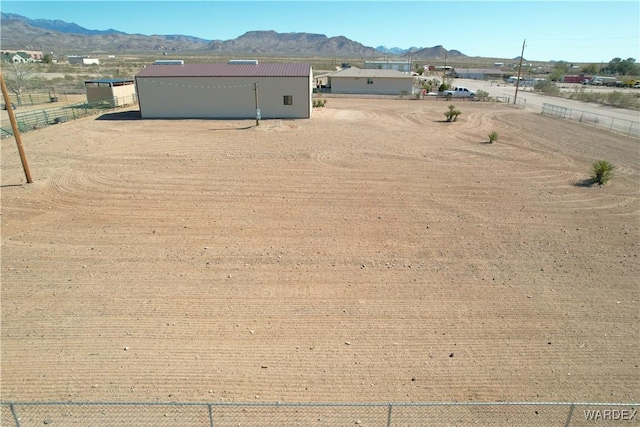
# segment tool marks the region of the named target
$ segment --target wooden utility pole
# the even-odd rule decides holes
[[[526,38],[523,42],[522,49],[520,57],[518,73],[517,78],[515,94],[514,99],[514,104],[516,104],[519,86],[522,67],[524,48],[525,48]]]
[[[443,75],[443,85],[445,82],[446,77],[447,61],[447,51],[445,50],[444,66]]]
[[[23,148],[21,139],[15,116],[7,89],[4,79],[3,75],[0,71],[0,83],[3,96],[6,108],[8,113],[12,128],[14,137],[15,138],[19,153],[27,181],[27,183],[33,183],[31,176],[25,153]]]

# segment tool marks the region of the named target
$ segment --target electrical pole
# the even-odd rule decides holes
[[[523,55],[526,41],[526,38],[523,42],[522,49],[520,57],[518,73],[517,78],[515,94],[514,99],[514,105],[516,104],[519,86],[521,73],[523,59]]]
[[[447,53],[449,53],[445,50],[444,66],[443,75],[443,85],[445,82],[446,75],[447,61]]]
[[[258,107],[258,86],[256,81],[254,84],[255,98],[256,118],[256,126],[259,126],[259,122],[261,114],[260,115],[260,111]]]
[[[21,139],[15,116],[11,103],[11,99],[10,99],[4,79],[3,75],[0,71],[0,82],[1,88],[5,103],[6,109],[8,113],[12,128],[23,167],[28,184],[33,182],[31,176],[25,153],[23,148]]]

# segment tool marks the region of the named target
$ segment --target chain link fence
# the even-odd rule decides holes
[[[178,426],[226,427],[237,426],[332,426],[414,427],[419,426],[535,426],[546,427],[557,426],[572,427],[602,425],[624,422],[633,425],[640,424],[639,403],[485,402],[346,404],[334,403],[184,403],[88,402],[0,402],[0,426],[31,427],[46,425],[59,426],[134,426],[147,427]]]
[[[598,128],[609,131],[635,137],[640,137],[640,122],[612,117],[600,114],[544,103],[542,107],[541,114],[580,122]]]
[[[135,95],[123,97],[117,97],[56,107],[25,111],[15,113],[16,122],[20,133],[24,133],[52,125],[61,123],[96,114],[102,111],[125,107],[126,106],[137,104],[137,99]],[[0,138],[13,136],[13,128],[9,125],[0,127]]]

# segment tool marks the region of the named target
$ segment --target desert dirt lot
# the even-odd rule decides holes
[[[132,114],[117,112],[53,126],[22,135],[34,182],[26,185],[14,140],[2,139],[1,395],[4,400],[227,401],[305,402],[550,401],[635,402],[640,401],[639,336],[639,141],[500,104],[458,102],[462,114],[456,123],[443,122],[447,101],[331,99],[308,120],[256,121],[174,120],[139,120]],[[592,162],[603,158],[617,165],[617,176],[604,187],[586,185]],[[493,129],[499,134],[496,144],[485,143]]]

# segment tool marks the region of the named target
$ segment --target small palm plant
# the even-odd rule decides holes
[[[489,143],[492,143],[496,141],[498,137],[498,135],[496,131],[494,130],[488,135],[489,141]]]
[[[610,180],[613,176],[613,171],[616,167],[607,161],[601,160],[593,163],[592,168],[592,174],[591,178],[601,186]]]
[[[447,118],[448,123],[449,122],[453,122],[457,120],[458,115],[460,115],[461,111],[455,109],[455,106],[452,104],[448,106],[449,110],[448,111],[444,113]]]

